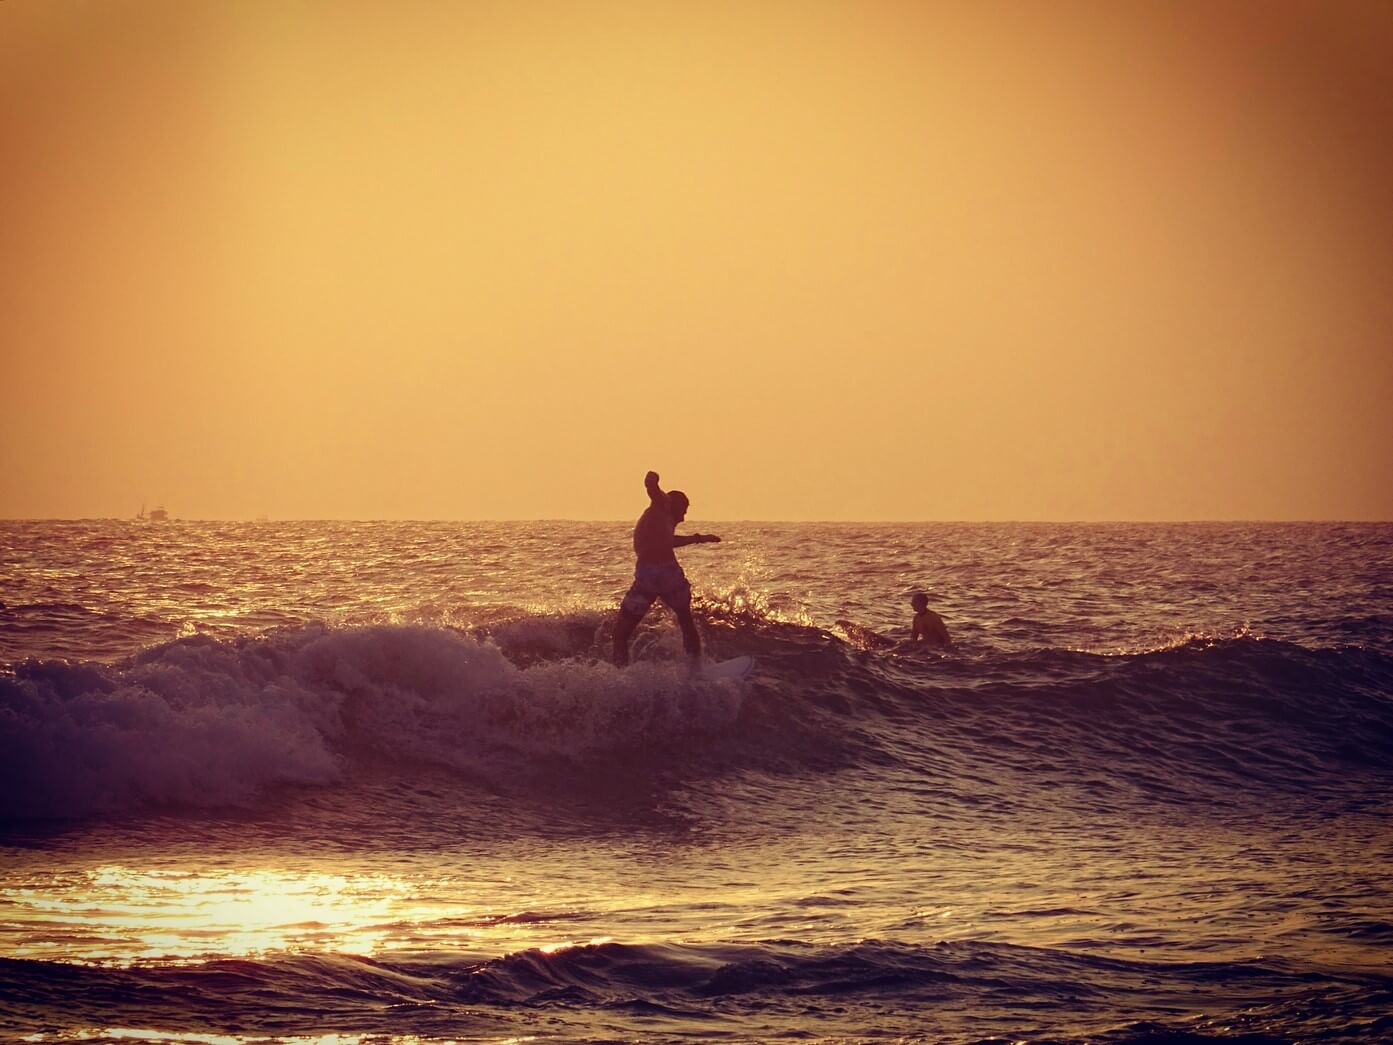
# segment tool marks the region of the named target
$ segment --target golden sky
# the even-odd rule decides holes
[[[1382,0],[1207,2],[610,3],[231,0],[9,0],[0,4],[0,516],[123,516],[160,502],[181,518],[627,518],[643,508],[645,469],[692,495],[691,523],[706,519],[1393,519],[1393,6]]]

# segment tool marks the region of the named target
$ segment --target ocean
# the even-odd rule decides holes
[[[0,1036],[23,1041],[288,1042],[546,1041],[1321,1042],[1393,1040],[1393,524],[726,524],[689,522],[724,541],[680,550],[708,654],[757,658],[743,682],[689,678],[672,615],[657,605],[636,637],[632,668],[606,662],[614,611],[632,576],[631,523],[0,522]],[[911,592],[924,591],[957,643],[946,653],[884,644],[908,636]]]

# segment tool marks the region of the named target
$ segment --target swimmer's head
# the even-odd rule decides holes
[[[928,608],[928,596],[921,592],[916,592],[911,597],[911,606],[917,612],[921,612]]]
[[[690,502],[686,494],[681,491],[674,490],[668,492],[667,497],[671,514],[675,522],[681,522],[685,517]]]

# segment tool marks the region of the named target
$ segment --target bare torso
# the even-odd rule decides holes
[[[638,563],[672,563],[677,561],[674,552],[674,533],[676,524],[668,507],[655,501],[640,517],[634,529],[633,544]]]
[[[932,645],[946,648],[952,645],[945,625],[941,617],[931,610],[926,609],[916,614],[913,619],[911,636],[913,641],[924,641]]]

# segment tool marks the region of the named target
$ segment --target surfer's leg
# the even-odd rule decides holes
[[[618,615],[614,631],[612,657],[615,664],[620,667],[626,667],[629,662],[629,644],[632,633],[640,622],[643,617],[634,615],[622,608]]]
[[[612,656],[615,664],[621,668],[629,664],[629,642],[632,634],[651,606],[655,596],[647,590],[642,581],[637,576],[635,581],[621,603],[614,631]]]
[[[693,620],[690,607],[686,608],[678,613],[678,620],[682,630],[684,644],[684,648],[689,657],[695,660],[701,656],[701,646],[700,637]]]
[[[693,660],[699,659],[701,652],[700,636],[693,620],[689,598],[687,602],[672,606],[682,631],[684,648],[688,656]]]
[[[694,662],[700,657],[701,651],[700,637],[692,617],[691,606],[691,586],[680,567],[674,562],[667,580],[667,584],[660,597],[672,610],[676,616],[682,631],[685,652]]]

